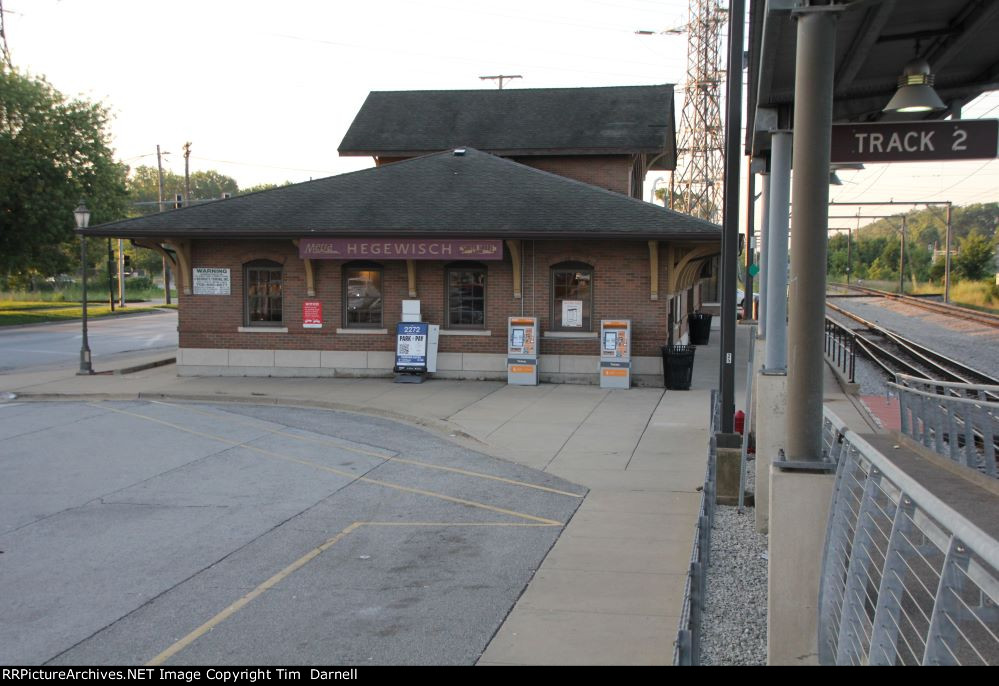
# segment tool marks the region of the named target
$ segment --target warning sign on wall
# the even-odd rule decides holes
[[[303,301],[303,328],[322,328],[322,305],[320,301]]]
[[[229,268],[193,268],[193,295],[230,295],[230,287],[231,281]]]

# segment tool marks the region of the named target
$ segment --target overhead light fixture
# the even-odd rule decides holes
[[[931,72],[928,62],[922,58],[915,58],[906,64],[901,75],[898,80],[898,89],[883,111],[888,112],[911,113],[943,110],[947,107],[934,90],[934,76]]]

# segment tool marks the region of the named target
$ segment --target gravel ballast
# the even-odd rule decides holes
[[[707,586],[701,638],[701,665],[766,665],[768,563],[766,557],[768,546],[767,535],[756,533],[754,508],[746,506],[740,515],[737,507],[718,506],[711,535],[711,557],[707,575]],[[747,464],[747,491],[754,492],[755,461],[749,460]]]

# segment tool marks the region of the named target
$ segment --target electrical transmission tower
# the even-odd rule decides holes
[[[5,12],[2,5],[2,0],[0,0],[0,62],[6,65],[8,69],[13,69],[13,65],[10,54],[7,42],[4,17]]]
[[[722,206],[724,167],[724,129],[721,116],[721,101],[725,72],[720,61],[720,33],[727,20],[727,11],[718,0],[689,0],[687,71],[677,150],[678,156],[677,167],[671,177],[669,206],[674,210],[720,223]]]

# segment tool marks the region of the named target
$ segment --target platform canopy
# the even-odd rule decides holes
[[[803,2],[799,0],[750,0],[750,19],[747,148],[757,155],[769,148],[769,130],[791,128],[795,91],[796,23],[791,12],[804,4],[836,12],[835,73],[833,122],[913,121],[923,119],[960,118],[961,107],[986,91],[999,89],[999,2],[978,0],[852,0],[840,2]],[[898,79],[907,63],[918,57],[925,59],[935,77],[934,88],[948,109],[921,114],[902,114],[882,112],[898,88]]]

